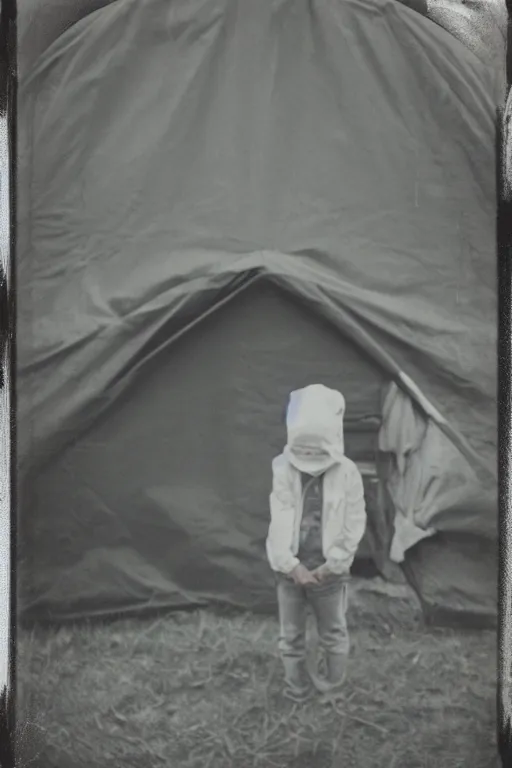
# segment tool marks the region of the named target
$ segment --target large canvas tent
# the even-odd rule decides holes
[[[359,463],[365,477],[370,524],[356,564],[370,560],[386,577],[394,577],[392,562],[401,563],[431,620],[495,621],[496,474],[496,337],[494,128],[500,71],[419,11],[391,0],[118,0],[79,18],[44,47],[21,78],[20,112],[18,308],[21,607],[25,617],[54,620],[219,601],[263,611],[273,606],[272,578],[264,557],[271,458],[283,447],[283,411],[289,390],[317,381],[342,390],[347,400],[347,453]]]

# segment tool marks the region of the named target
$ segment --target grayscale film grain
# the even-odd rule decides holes
[[[467,765],[485,768],[497,760],[495,699],[497,614],[496,215],[496,115],[506,96],[506,4],[380,0],[127,0],[87,3],[25,0],[19,19],[18,316],[19,521],[20,719],[30,724],[24,755],[59,766],[149,764],[245,768],[351,765],[413,767]],[[505,713],[508,679],[501,678],[500,713]],[[500,645],[500,658],[507,666],[509,647]]]

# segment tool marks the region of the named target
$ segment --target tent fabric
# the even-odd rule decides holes
[[[431,451],[426,452],[426,456],[419,456],[418,451],[424,442],[429,422],[418,413],[410,399],[393,382],[387,394],[383,407],[383,421],[379,434],[379,448],[382,452],[393,455],[394,459],[393,471],[388,478],[388,484],[395,508],[394,535],[390,550],[390,556],[393,561],[399,563],[403,562],[406,551],[420,540],[435,533],[421,517],[421,507],[425,507],[427,496],[424,489],[432,487],[432,473],[428,461],[436,455]],[[425,474],[428,478],[426,482],[421,483]],[[428,459],[425,467],[421,459]],[[432,512],[430,503],[427,511]],[[447,474],[452,480],[452,472]]]
[[[433,20],[471,50],[494,72],[498,91],[505,87],[506,36],[508,21],[506,0],[473,0],[470,5],[464,0],[397,0],[405,6]],[[26,0],[17,8],[18,30],[19,71],[23,79],[37,60],[62,34],[86,17],[120,0]]]
[[[440,533],[434,538],[426,539],[408,551],[404,565],[406,574],[419,596],[427,622],[434,625],[463,626],[474,629],[483,627],[496,628],[497,615],[497,553],[496,542],[466,533]]]
[[[285,397],[277,383],[286,376],[288,390],[319,380],[345,392],[351,366],[343,366],[343,350],[357,339],[361,359],[371,360],[367,381],[358,365],[360,397],[352,397],[354,415],[369,389],[389,383],[390,370],[403,371],[466,442],[486,471],[478,475],[483,501],[473,524],[476,535],[495,537],[496,428],[495,401],[496,337],[494,128],[493,72],[467,48],[419,13],[389,0],[307,0],[253,3],[248,0],[122,0],[81,19],[46,49],[20,86],[20,183],[18,279],[18,395],[21,468],[33,478],[21,493],[22,510],[46,535],[50,554],[52,531],[70,539],[76,516],[100,510],[105,524],[76,529],[80,551],[58,566],[54,554],[33,573],[32,605],[61,615],[93,611],[94,595],[106,610],[148,603],[150,592],[162,605],[173,601],[168,557],[136,549],[142,520],[191,547],[206,520],[225,520],[203,540],[203,582],[210,563],[222,563],[222,577],[205,579],[217,596],[255,606],[267,599],[259,564],[262,508],[250,518],[252,491],[260,499],[267,465],[266,447],[248,478],[240,459],[254,460],[248,444],[267,445]],[[305,364],[293,382],[286,340],[278,354],[273,348],[276,327],[267,324],[265,337],[254,324],[245,328],[245,367],[234,396],[227,381],[240,362],[215,369],[208,378],[216,394],[194,401],[190,376],[206,377],[206,349],[194,368],[186,368],[193,333],[205,334],[261,282],[309,311],[324,327],[301,351]],[[191,483],[177,482],[190,457],[182,443],[188,429],[205,447]],[[227,443],[221,451],[211,438],[210,408],[235,410],[233,430],[227,416],[221,425]],[[319,376],[314,350],[329,327],[339,346]],[[221,536],[230,530],[239,509],[243,536],[222,556]],[[165,362],[159,397],[149,395],[149,375]],[[166,450],[176,466],[176,486],[163,482]],[[227,355],[228,321],[210,341]],[[132,429],[140,410],[141,442],[131,442],[124,419]],[[163,430],[158,447],[150,448],[148,425]],[[200,595],[199,583],[182,574],[185,591]],[[137,467],[142,448],[149,453],[146,478]],[[254,369],[266,383],[263,390],[252,392]],[[191,488],[202,489],[208,502],[194,504]],[[452,505],[463,517],[467,498]],[[212,474],[207,459],[223,464]],[[109,570],[109,587],[98,575]],[[64,572],[69,586],[60,592]],[[48,478],[61,490],[52,493]]]
[[[17,10],[18,44],[18,71],[20,79],[24,80],[40,56],[46,52],[58,38],[83,19],[115,2],[123,0],[29,0],[19,4]]]
[[[394,523],[395,533],[389,557],[396,563],[403,562],[406,551],[427,536],[433,535],[436,530],[454,530],[454,525],[458,525],[458,530],[468,533],[475,529],[481,531],[480,514],[478,510],[492,505],[491,498],[486,499],[475,475],[471,472],[466,460],[441,431],[434,422],[426,417],[403,391],[393,382],[388,391],[383,408],[383,417],[378,440],[380,451],[393,456],[393,468],[386,478],[395,509],[396,517]]]
[[[274,581],[265,557],[265,539],[268,533],[272,459],[282,450],[286,437],[284,412],[292,386],[314,384],[318,377],[329,386],[342,382],[347,408],[344,433],[347,454],[363,463],[371,461],[377,444],[378,425],[374,421],[386,382],[381,370],[347,337],[267,282],[261,280],[160,354],[110,410],[43,472],[27,478],[22,506],[27,510],[22,533],[28,583],[22,589],[25,616],[64,620],[86,615],[116,613],[142,607],[174,607],[215,600],[258,611],[274,603]],[[383,545],[386,534],[376,516],[373,477],[366,477],[369,530],[360,550],[360,559],[367,560]],[[279,365],[285,352],[287,365]]]

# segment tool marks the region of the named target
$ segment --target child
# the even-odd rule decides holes
[[[270,500],[271,519],[266,545],[269,564],[276,574],[280,627],[279,648],[284,667],[287,697],[298,702],[306,700],[313,690],[306,664],[306,609],[310,605],[316,621],[320,646],[325,654],[326,668],[325,688],[335,690],[343,682],[349,642],[345,613],[347,582],[351,565],[366,526],[366,515],[362,478],[355,464],[344,455],[343,422],[346,402],[341,394],[322,385],[312,385],[291,393],[287,413],[287,444],[282,454],[273,460],[273,485]]]

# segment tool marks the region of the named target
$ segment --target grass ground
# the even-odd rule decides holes
[[[353,648],[344,698],[339,702],[315,700],[304,707],[294,707],[281,698],[281,666],[276,653],[277,620],[244,614],[222,614],[204,611],[178,613],[150,621],[128,621],[23,633],[19,640],[19,765],[49,768],[160,768],[428,768],[490,768],[495,765],[495,635],[489,632],[467,633],[424,629],[414,600],[405,596],[393,598],[367,588],[355,590],[349,615]]]

